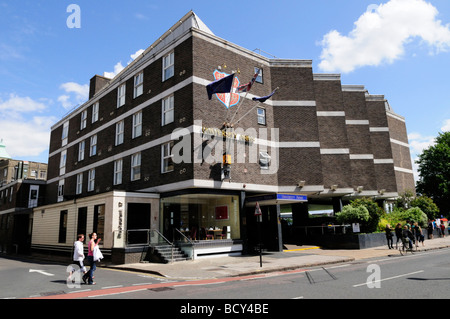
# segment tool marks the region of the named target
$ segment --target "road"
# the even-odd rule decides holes
[[[98,267],[95,274],[97,285],[86,285],[83,283],[68,283],[66,279],[69,274],[67,271],[68,265],[63,265],[54,263],[30,261],[17,260],[0,257],[0,299],[10,299],[33,298],[49,296],[56,296],[69,295],[84,292],[100,291],[109,289],[129,286],[130,287],[137,287],[143,285],[171,282],[164,277],[136,272],[125,271],[109,269]]]
[[[284,299],[414,299],[449,298],[448,285],[450,278],[450,249],[439,249],[405,256],[395,255],[385,258],[360,260],[355,262],[284,272],[280,272],[250,276],[189,281],[173,279],[169,280],[163,277],[135,272],[98,268],[96,275],[97,286],[68,287],[66,280],[67,275],[65,266],[55,264],[33,263],[0,258],[0,298],[5,299],[33,298],[102,299],[148,299],[185,300],[177,303],[174,311],[183,311],[179,305],[187,305],[186,300],[216,300],[231,301],[259,300],[263,305],[265,300]]]

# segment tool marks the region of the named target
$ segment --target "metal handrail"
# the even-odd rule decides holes
[[[178,228],[175,228],[176,231],[180,234],[181,234],[181,236],[189,242],[192,248],[192,259],[194,259],[195,253],[195,246],[193,241],[182,233]]]
[[[163,237],[165,236],[161,234],[158,230],[154,229],[150,229],[149,231],[151,232],[153,231],[157,233],[161,238],[165,240],[168,244],[173,245],[173,243],[169,241],[166,237]]]
[[[173,249],[174,247],[174,243],[169,241],[165,236],[161,234],[158,230],[154,229],[150,229],[149,232],[154,232],[156,233],[171,246],[171,263],[173,263],[174,257],[174,253]],[[150,239],[148,244],[151,245],[150,241]]]

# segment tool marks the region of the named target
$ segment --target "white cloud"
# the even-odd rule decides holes
[[[417,181],[419,180],[419,176],[417,170],[419,166],[415,163],[418,159],[420,154],[422,154],[424,150],[429,148],[431,146],[435,145],[435,140],[437,136],[424,136],[419,133],[409,133],[408,136],[414,173],[415,179]],[[441,129],[444,132],[450,131],[450,119],[443,120],[443,125]]]
[[[84,99],[88,97],[89,91],[89,86],[87,85],[82,85],[72,82],[69,82],[62,84],[60,87],[69,93],[74,93],[78,96],[77,97]]]
[[[111,78],[111,79],[113,78],[118,74],[124,69],[124,67],[121,62],[118,62],[114,67],[114,71],[112,72],[104,72],[104,77]]]
[[[24,158],[34,156],[38,156],[43,152],[47,150],[49,146],[50,136],[50,128],[56,119],[50,120],[50,118],[35,117],[25,121],[10,121],[0,120],[1,135],[6,146],[8,152],[11,157],[16,159],[20,157]]]
[[[125,67],[123,66],[121,61],[114,66],[114,71],[112,72],[104,72],[104,77],[110,78],[112,79],[113,78],[122,71]],[[134,60],[142,54],[145,50],[141,49],[130,55],[131,60],[128,61],[127,65],[128,65]]]
[[[418,164],[414,163],[418,160],[420,154],[426,149],[435,144],[435,136],[424,136],[419,133],[412,133],[408,134],[408,138],[410,147],[412,163],[415,181],[419,180],[418,168]]]
[[[444,119],[444,123],[441,129],[443,132],[447,132],[450,131],[450,119],[446,119],[445,121]]]
[[[146,50],[140,49],[130,56],[132,60],[129,61],[128,64],[130,63],[142,54],[142,53]]]
[[[77,106],[82,104],[88,100],[89,96],[89,84],[82,85],[74,82],[68,82],[64,83],[60,86],[60,89],[64,90],[67,94],[60,95],[56,100],[62,105],[64,109],[69,110]],[[122,64],[122,62],[118,62],[114,67],[114,71],[110,72],[104,72],[104,76],[108,78],[114,78],[118,74],[125,68]],[[130,59],[128,63],[129,64],[138,57],[145,51],[141,49],[130,55]]]
[[[70,100],[70,96],[68,95],[62,95],[58,97],[57,101],[61,103],[63,107],[63,108],[68,109],[72,108],[74,106]]]
[[[39,156],[48,149],[50,137],[50,129],[57,119],[52,116],[45,116],[44,113],[48,110],[48,106],[40,101],[36,101],[29,97],[20,97],[11,93],[8,100],[4,101],[0,101],[0,137],[4,142],[7,148],[7,151],[12,158],[18,159],[19,157],[25,159],[34,156]],[[38,116],[37,113],[42,113],[44,115]],[[47,100],[48,104],[52,102]]]
[[[10,94],[8,100],[4,101],[0,100],[0,114],[4,113],[5,115],[9,113],[13,113],[32,112],[40,112],[46,109],[47,107],[46,105],[40,102],[32,100],[30,97],[20,97],[14,94]]]
[[[391,63],[400,58],[405,52],[405,44],[418,38],[436,53],[450,49],[450,25],[442,25],[441,21],[437,20],[438,10],[432,5],[424,0],[391,0],[384,4],[369,6],[367,11],[354,23],[354,28],[347,37],[334,30],[325,35],[321,43],[323,47],[319,68],[326,72],[338,72],[347,73],[364,66],[377,66],[383,63]]]
[[[70,109],[87,101],[89,96],[89,85],[83,85],[73,82],[63,83],[60,87],[60,89],[63,89],[67,94],[59,96],[57,100],[58,100],[65,109]]]
[[[423,150],[433,145],[434,145],[435,140],[436,136],[423,136],[419,133],[410,133],[412,134],[408,134],[408,136],[411,152],[414,154],[419,154],[423,152]]]

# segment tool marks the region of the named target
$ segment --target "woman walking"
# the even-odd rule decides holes
[[[101,239],[97,239],[97,234],[95,233],[91,233],[90,235],[89,233],[90,241],[88,245],[88,254],[87,258],[90,265],[90,269],[88,273],[84,276],[83,275],[83,280],[86,284],[86,280],[88,280],[88,285],[93,285],[97,284],[93,281],[94,277],[94,273],[96,269],[96,260],[94,260],[94,250],[96,246],[98,246]]]

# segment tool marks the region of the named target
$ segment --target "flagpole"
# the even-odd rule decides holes
[[[256,72],[252,78],[249,83],[245,84],[246,88],[246,93],[243,99],[239,103],[235,112],[235,113],[230,121],[230,123],[233,121],[239,110],[242,105],[243,101],[247,98],[248,93],[256,80],[257,76],[259,75],[260,69],[261,68],[257,68],[258,72]],[[227,119],[228,121],[228,117],[227,115]],[[237,90],[239,88],[238,86]]]
[[[251,108],[251,109],[240,118],[239,118],[236,123],[237,125],[240,121],[241,120],[246,116],[253,110],[255,109],[253,108],[255,108],[262,102],[258,102],[258,103]]]
[[[240,122],[240,120],[241,120],[246,116],[255,108],[261,103],[265,103],[260,101],[255,105],[246,113],[240,118],[237,120],[236,124]],[[279,88],[277,87],[272,93],[272,96]]]
[[[230,121],[230,123],[231,123],[237,114],[244,100],[246,99],[248,93],[247,91],[243,99],[241,100],[243,101],[240,101],[236,110],[236,111]]]

